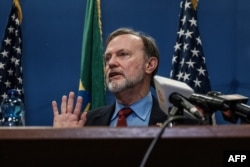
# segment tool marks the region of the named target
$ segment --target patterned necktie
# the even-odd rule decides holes
[[[119,111],[118,116],[117,127],[127,126],[126,117],[133,112],[132,111],[130,108],[123,108]]]

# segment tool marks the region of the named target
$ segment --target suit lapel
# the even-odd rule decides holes
[[[93,111],[89,111],[91,112],[88,114],[88,117],[86,125],[99,126],[109,126],[111,118],[115,110],[115,103],[109,106],[105,106]],[[167,116],[160,108],[157,100],[153,95],[153,101],[152,110],[150,116],[149,125],[152,126],[157,126],[157,124],[162,123],[163,123],[167,120]]]
[[[163,123],[167,120],[167,116],[160,108],[157,100],[153,95],[153,104],[151,113],[149,123],[150,126],[157,126],[157,124],[162,123]]]
[[[114,112],[115,106],[115,104],[112,105],[103,107],[99,109],[98,110],[92,117],[91,120],[91,125],[109,125],[110,123],[111,118]]]

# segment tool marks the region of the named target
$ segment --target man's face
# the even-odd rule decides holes
[[[105,53],[105,71],[106,83],[110,91],[116,93],[120,92],[128,88],[134,87],[134,86],[139,84],[143,79],[145,75],[145,66],[146,62],[145,53],[143,49],[143,45],[142,41],[139,37],[129,34],[125,34],[116,37],[111,40],[107,46]]]

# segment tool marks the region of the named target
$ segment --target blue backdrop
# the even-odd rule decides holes
[[[43,126],[52,125],[53,119],[51,104],[52,99],[60,102],[62,95],[67,94],[71,90],[76,92],[78,88],[80,69],[81,49],[82,35],[85,11],[86,0],[37,0],[33,1],[29,0],[20,0],[23,12],[22,33],[23,31],[23,62],[24,82],[26,113],[26,125]],[[219,91],[225,94],[237,93],[246,96],[250,96],[250,76],[248,73],[250,69],[250,0],[245,0],[235,1],[221,0],[216,2],[200,0],[198,10],[198,22],[209,74],[212,87],[212,90]],[[156,40],[160,50],[161,60],[158,74],[168,77],[170,72],[173,49],[177,34],[179,7],[180,0],[104,0],[101,2],[103,35],[104,41],[110,32],[119,27],[130,27],[147,33],[153,36]],[[0,1],[0,37],[2,38],[7,21],[11,6],[11,1]],[[224,124],[228,123],[221,117],[221,112],[216,112],[218,124]],[[109,93],[107,93],[107,103],[113,103],[113,96]]]

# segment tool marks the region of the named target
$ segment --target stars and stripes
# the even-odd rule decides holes
[[[205,94],[211,90],[210,83],[206,66],[205,62],[205,58],[203,53],[202,44],[198,27],[197,20],[197,11],[196,13],[197,1],[195,0],[183,0],[180,5],[181,9],[179,25],[176,43],[174,47],[174,54],[172,60],[172,70],[171,68],[170,78],[185,82],[192,88],[193,88],[195,92]]]
[[[2,42],[0,52],[0,102],[4,101],[2,100],[7,97],[7,91],[10,89],[16,89],[20,95],[20,96],[23,101],[23,80],[22,65],[21,61],[22,53],[22,44],[21,33],[20,20],[18,16],[18,10],[14,3],[13,3],[10,14],[8,20],[7,27],[6,27],[4,36]]]

